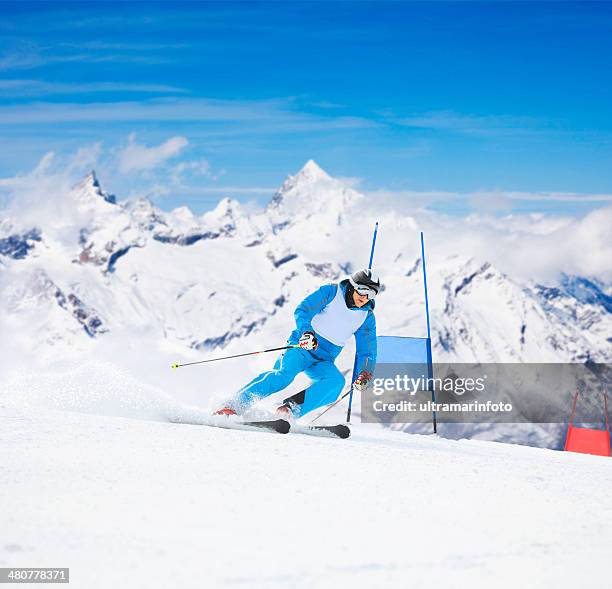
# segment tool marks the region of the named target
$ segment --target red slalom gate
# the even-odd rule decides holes
[[[569,451],[604,456],[611,456],[611,441],[608,417],[607,392],[603,393],[604,404],[605,430],[593,429],[576,427],[572,425],[575,413],[577,400],[580,392],[578,390],[575,395],[565,445],[565,451]]]

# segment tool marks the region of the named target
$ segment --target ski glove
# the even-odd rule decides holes
[[[360,392],[366,390],[372,378],[372,373],[364,370],[358,376],[353,385],[354,389]]]
[[[314,332],[308,331],[303,333],[299,340],[299,345],[302,349],[307,350],[317,350],[318,342]]]

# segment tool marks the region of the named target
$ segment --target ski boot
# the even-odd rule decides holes
[[[296,412],[299,413],[299,406],[304,403],[305,391],[302,391],[283,400],[283,404],[276,409],[276,413],[278,417],[289,420],[296,420]]]
[[[238,414],[231,408],[226,406],[219,409],[212,414],[215,415],[224,415],[229,417],[230,416],[235,416]]]
[[[288,405],[283,404],[276,409],[276,414],[279,418],[286,419],[291,419],[293,416],[291,409]]]

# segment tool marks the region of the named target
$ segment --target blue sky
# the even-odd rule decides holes
[[[59,163],[78,151],[95,164],[103,184],[121,196],[145,191],[165,209],[185,203],[198,212],[209,208],[222,195],[264,202],[288,173],[294,173],[311,157],[334,176],[349,178],[361,191],[390,193],[409,199],[412,192],[433,191],[457,194],[457,198],[432,200],[432,208],[467,211],[484,201],[470,197],[471,193],[503,195],[515,211],[580,212],[608,203],[612,187],[612,3],[434,2],[132,3],[0,3],[0,179],[29,171],[51,150]]]

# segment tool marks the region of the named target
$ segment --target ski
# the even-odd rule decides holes
[[[306,425],[298,424],[291,427],[291,432],[324,437],[332,437],[344,439],[348,438],[351,432],[348,426],[343,424],[331,425]]]
[[[277,420],[263,421],[251,421],[243,422],[243,426],[244,425],[248,427],[260,428],[274,431],[278,433],[285,434],[289,432],[291,427],[289,422],[283,419],[275,419]]]
[[[290,422],[281,418],[268,420],[264,419],[253,419],[245,420],[238,416],[201,415],[193,412],[169,420],[173,423],[196,425],[201,425],[226,429],[251,430],[261,430],[284,434],[291,432],[317,436],[345,439],[349,437],[351,433],[350,429],[346,424],[328,425],[309,425]]]
[[[200,425],[225,429],[249,430],[252,431],[261,430],[273,432],[281,434],[287,434],[291,427],[289,422],[283,419],[265,420],[253,420],[245,421],[236,416],[229,417],[225,416],[182,416],[168,420],[173,423],[191,425]]]

